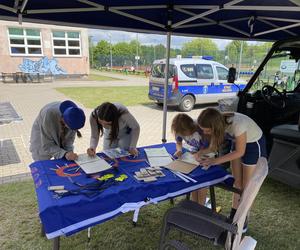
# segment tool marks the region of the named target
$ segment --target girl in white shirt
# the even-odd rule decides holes
[[[210,149],[213,151],[218,150],[224,141],[224,139],[228,139],[232,141],[232,147],[231,152],[220,157],[202,160],[200,155],[196,156],[201,165],[208,167],[212,165],[218,165],[226,162],[231,161],[232,173],[235,179],[234,187],[243,190],[250,179],[255,169],[255,167],[259,157],[267,157],[265,141],[262,131],[258,125],[249,117],[240,113],[222,113],[213,108],[206,108],[199,116],[197,121],[199,126],[203,131],[203,133],[210,136]],[[231,215],[230,217],[233,217],[238,206],[240,196],[234,193]]]

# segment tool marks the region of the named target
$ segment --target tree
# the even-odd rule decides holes
[[[93,49],[93,65],[98,66],[104,66],[108,64],[109,64],[110,61],[109,56],[110,58],[110,43],[104,40],[102,40],[97,43],[97,44]]]
[[[205,38],[196,38],[191,41],[184,44],[182,48],[182,55],[183,57],[198,56],[209,55],[213,53],[218,49],[216,44],[211,39]]]

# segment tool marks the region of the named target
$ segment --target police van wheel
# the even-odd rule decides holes
[[[156,105],[160,107],[163,107],[163,103],[157,102],[156,101]]]
[[[190,95],[187,95],[183,97],[180,104],[179,105],[179,110],[185,112],[191,111],[193,109],[195,102],[194,97]]]

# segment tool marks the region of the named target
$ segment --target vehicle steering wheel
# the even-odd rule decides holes
[[[285,108],[286,104],[285,98],[283,94],[277,89],[275,87],[268,85],[264,85],[261,90],[262,96],[265,102],[269,104],[271,106],[276,108],[281,109]],[[276,99],[276,101],[272,100],[273,95],[274,91],[278,96],[280,98]]]

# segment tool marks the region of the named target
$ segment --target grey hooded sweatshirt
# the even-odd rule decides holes
[[[56,159],[62,158],[67,152],[73,151],[73,144],[75,139],[76,131],[70,129],[62,126],[61,121],[62,115],[59,109],[61,102],[54,102],[50,103],[43,107],[35,120],[31,131],[30,146],[30,150],[34,161],[51,159],[53,157]]]
[[[119,147],[125,149],[131,149],[136,147],[140,132],[140,127],[137,121],[124,105],[117,103],[112,103],[123,113],[119,119],[119,132],[117,140],[110,143],[109,137],[111,130],[103,128],[103,149],[106,149]],[[90,143],[90,147],[96,149],[97,145],[98,145],[100,133],[98,128],[97,119],[93,117],[93,114],[90,115],[91,136]]]

